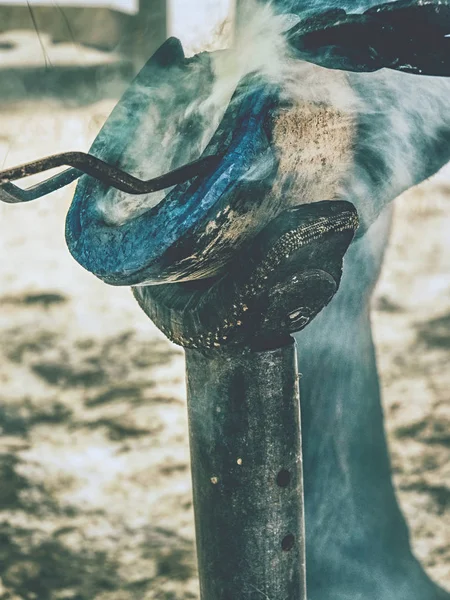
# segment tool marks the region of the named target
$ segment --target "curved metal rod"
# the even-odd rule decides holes
[[[0,186],[0,200],[7,203],[14,203],[29,202],[51,193],[70,184],[83,174],[80,170],[71,168],[32,187],[24,189],[11,183],[5,183]]]
[[[52,156],[15,167],[0,172],[0,184],[6,192],[12,196],[25,196],[24,201],[28,201],[28,192],[32,193],[33,199],[67,185],[84,173],[101,181],[105,184],[127,193],[138,195],[155,192],[184,182],[213,170],[221,159],[221,155],[215,155],[203,157],[158,177],[147,180],[141,180],[106,162],[92,155],[81,152],[68,152]],[[27,190],[22,190],[9,182],[62,166],[69,166],[74,168]]]

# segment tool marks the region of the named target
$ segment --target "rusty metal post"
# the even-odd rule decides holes
[[[306,600],[305,545],[299,391],[295,343],[289,336],[280,348],[258,351],[243,350],[236,353],[186,351],[186,362],[191,458],[201,600]]]

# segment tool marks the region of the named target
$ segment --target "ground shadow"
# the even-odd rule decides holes
[[[102,339],[68,338],[56,316],[65,306],[65,297],[49,292],[0,299],[3,306],[19,312],[14,327],[7,327],[0,332],[0,376],[5,382],[0,391],[0,579],[0,600],[140,600],[144,599],[183,600],[198,597],[185,586],[195,578],[196,571],[193,541],[180,535],[176,525],[164,528],[150,522],[132,526],[119,518],[108,507],[94,509],[81,501],[73,502],[61,501],[61,485],[73,485],[68,474],[67,484],[56,481],[46,469],[45,458],[39,463],[39,444],[51,444],[52,440],[81,434],[88,444],[91,435],[96,434],[94,449],[104,448],[115,455],[129,451],[124,445],[142,441],[142,452],[153,445],[163,426],[157,417],[160,406],[183,410],[179,399],[155,393],[156,369],[168,366],[178,352],[164,340],[147,340],[130,331]],[[167,461],[156,474],[165,478],[187,476],[187,464]],[[21,377],[27,382],[18,394],[16,385]],[[29,326],[29,314],[36,314],[33,327]],[[50,319],[39,319],[38,312],[43,310]],[[68,453],[68,460],[78,460],[74,449],[73,457]],[[21,313],[28,314],[26,322],[21,321]],[[144,488],[150,484],[144,476]]]

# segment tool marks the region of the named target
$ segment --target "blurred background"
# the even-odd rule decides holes
[[[185,600],[198,598],[186,419],[183,358],[182,351],[169,343],[140,311],[129,290],[108,287],[80,268],[69,255],[64,240],[64,219],[73,194],[73,186],[28,206],[0,206],[0,600]],[[188,53],[227,43],[233,7],[228,0],[84,0],[0,0],[0,165],[4,167],[65,150],[87,150],[133,75],[168,35],[180,36]],[[383,272],[373,300],[373,317],[395,483],[412,532],[415,551],[435,579],[450,589],[450,377],[449,373],[450,343],[450,169],[446,168],[435,178],[396,200],[394,226]]]

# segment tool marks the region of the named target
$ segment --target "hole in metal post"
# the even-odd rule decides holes
[[[289,484],[291,480],[291,474],[288,470],[284,469],[282,469],[278,474],[276,480],[278,486],[283,487],[287,487]]]
[[[290,551],[294,546],[295,542],[295,538],[293,534],[287,534],[283,539],[281,545],[283,551]]]

